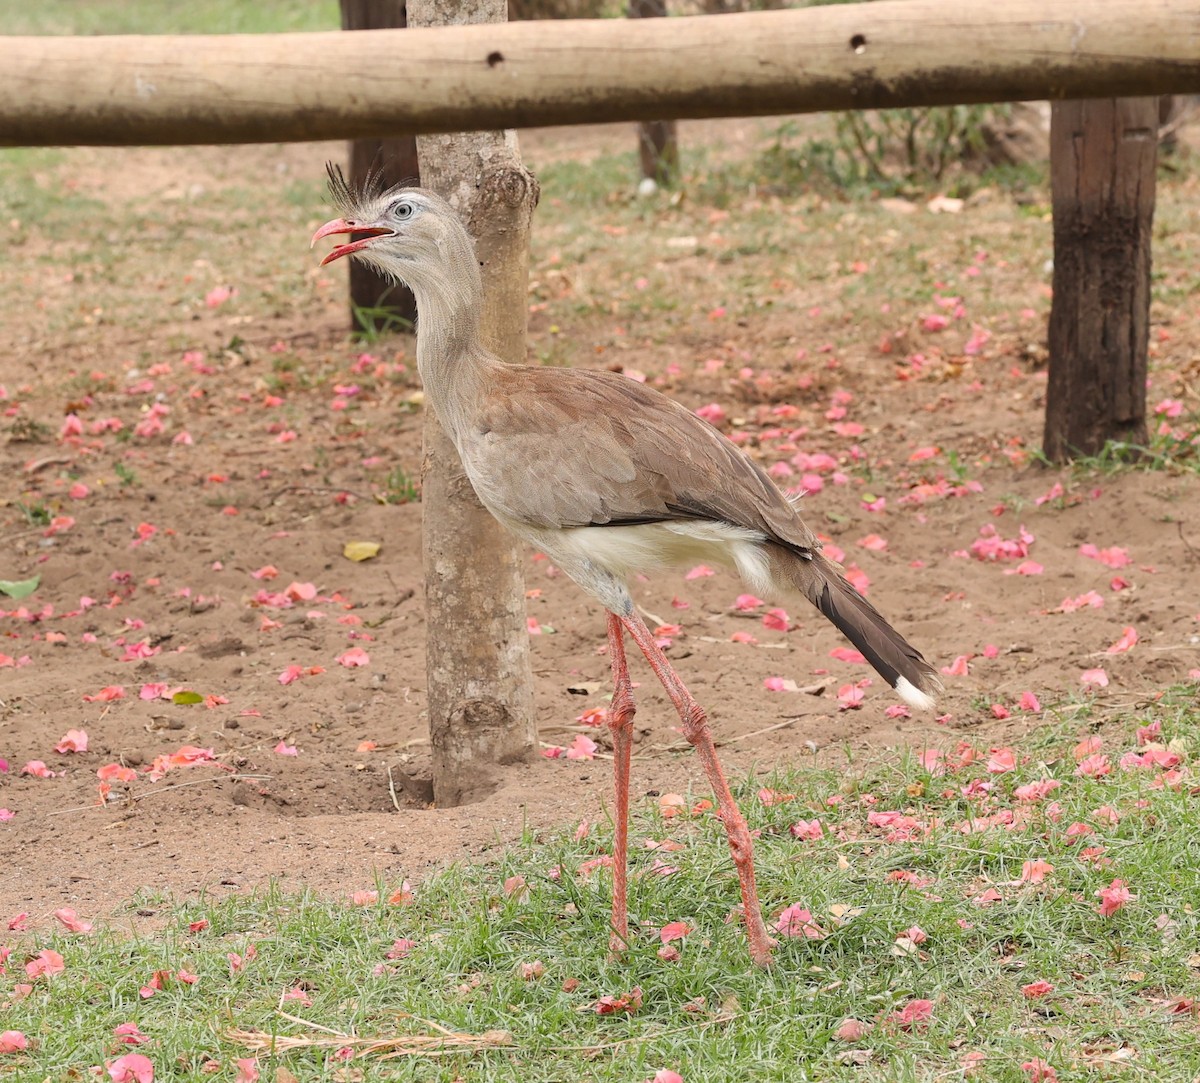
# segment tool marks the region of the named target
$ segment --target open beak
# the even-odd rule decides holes
[[[310,243],[310,248],[320,239],[327,236],[339,234],[358,234],[357,238],[348,243],[336,245],[321,261],[322,266],[366,248],[375,237],[393,234],[393,230],[387,227],[350,222],[339,218],[330,221],[321,226],[314,234]]]

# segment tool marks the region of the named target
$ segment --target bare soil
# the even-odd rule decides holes
[[[317,177],[330,146],[71,152],[37,183],[86,193],[106,207],[137,205],[128,232],[86,241],[28,218],[7,224],[12,264],[4,285],[22,300],[1,328],[0,580],[42,579],[30,598],[0,601],[0,805],[14,815],[0,826],[0,918],[26,911],[36,926],[63,904],[91,917],[114,912],[136,894],[245,890],[273,878],[338,894],[487,854],[532,829],[603,817],[610,782],[603,733],[575,721],[607,693],[603,612],[532,553],[527,574],[539,727],[545,745],[566,746],[582,731],[601,743],[595,760],[540,757],[508,769],[492,797],[462,809],[429,808],[420,539],[421,503],[379,503],[419,474],[421,413],[409,339],[354,346],[347,338],[342,267],[319,271],[303,246],[323,207],[283,207],[286,182]],[[986,321],[994,331],[978,353],[964,353],[970,317],[941,333],[925,329],[923,315],[954,311],[915,301],[885,318],[904,333],[882,352],[877,298],[852,291],[855,269],[814,264],[812,293],[795,266],[769,306],[733,313],[697,303],[662,318],[575,310],[569,284],[535,296],[531,354],[566,353],[571,364],[636,368],[692,407],[720,403],[724,427],[794,486],[809,469],[793,464],[798,452],[829,453],[838,466],[807,499],[813,523],[869,578],[869,597],[940,667],[970,655],[968,675],[948,675],[939,718],[888,718],[894,699],[876,678],[857,709],[839,709],[838,689],[871,676],[868,667],[831,657],[839,636],[801,602],[785,603],[794,627],[778,632],[733,606],[742,589],[727,572],[690,579],[683,572],[636,585],[637,600],[661,624],[680,624],[669,653],[711,715],[733,775],[802,759],[895,747],[1005,744],[1087,699],[1113,711],[1146,702],[1199,667],[1200,489],[1192,472],[1075,473],[1036,466],[1043,402],[1044,279],[981,258],[977,275],[946,283],[946,297],[986,286],[1013,312],[1032,302],[1036,313]],[[681,746],[670,705],[643,669],[634,793],[704,788],[696,762]],[[1199,337],[1193,301],[1155,305],[1153,402],[1176,397],[1193,413]],[[952,263],[989,233],[1018,227],[1018,213],[1000,198],[951,216],[918,211],[923,244]],[[524,142],[531,161],[580,159],[633,143],[626,128],[532,133]],[[259,194],[226,232],[202,201],[234,176]],[[726,281],[743,263],[667,247],[675,275]],[[1007,540],[1033,534],[1027,557],[988,562],[967,554],[986,523]],[[213,759],[148,780],[154,759],[189,745],[212,750]],[[535,277],[570,276],[551,233],[535,254]],[[156,204],[204,218],[200,239],[157,223]],[[746,123],[685,128],[730,147],[749,139]],[[100,799],[96,769],[116,762],[140,774]],[[214,698],[190,706],[138,695],[154,683]],[[1133,562],[1116,570],[1079,552],[1081,545],[1125,548]],[[284,230],[292,253],[262,261],[258,233]],[[357,564],[342,556],[345,542],[379,541],[380,556]],[[86,753],[53,750],[69,728],[88,732]],[[729,230],[715,210],[694,209],[698,230]],[[1061,603],[1091,590],[1104,605],[1059,613]],[[1089,693],[1080,673],[1102,666],[1111,684]],[[206,255],[179,268],[170,253],[192,244]],[[617,227],[594,241],[614,248],[635,243]],[[1107,654],[1129,626],[1139,635],[1133,650]],[[209,307],[210,290],[228,282],[241,292]],[[350,668],[337,659],[357,646],[370,662]],[[108,245],[110,272],[94,268],[94,245]],[[770,676],[816,691],[767,691]],[[1024,559],[1044,566],[1041,575],[1011,574]],[[1019,709],[1024,691],[1040,697],[1042,712]],[[871,533],[887,539],[882,551],[857,544]],[[1194,187],[1181,180],[1175,199],[1194,202]],[[39,759],[55,777],[21,774]],[[123,699],[92,698],[120,685]]]

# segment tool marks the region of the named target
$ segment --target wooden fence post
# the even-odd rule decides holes
[[[679,178],[679,153],[676,120],[641,121],[637,126],[639,158],[642,178],[652,180],[662,187],[672,186]],[[628,16],[632,19],[667,17],[666,0],[629,0]]]
[[[348,260],[351,326],[365,330],[411,330],[416,317],[415,297],[406,286],[391,282],[362,260]],[[419,173],[415,136],[351,140],[349,147],[349,176],[352,187],[361,188],[374,173],[386,188],[403,182],[418,183]],[[406,0],[340,0],[342,29],[348,31],[407,27]]]
[[[1051,150],[1054,256],[1053,297],[1049,326],[1049,370],[1044,437],[1044,453],[1055,463],[1100,452],[1109,440],[1138,445],[1146,443],[1146,383],[1149,324],[1151,244],[1157,153],[1158,99],[1149,97],[1066,101],[1052,103]]]
[[[423,541],[425,578],[428,703],[435,803],[442,808],[482,798],[497,787],[498,766],[531,755],[537,742],[524,591],[523,558],[526,549],[481,506],[463,470],[455,448],[431,411],[426,410],[423,472]],[[521,165],[515,132],[481,131],[417,137],[423,183],[448,199],[469,226],[483,272],[485,293],[482,332],[484,343],[506,362],[524,363],[528,297],[528,244],[532,214],[539,193],[535,178]],[[506,0],[409,0],[410,26],[505,21]]]

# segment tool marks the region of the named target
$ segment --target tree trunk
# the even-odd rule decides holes
[[[677,122],[673,120],[653,120],[639,123],[637,127],[639,158],[642,178],[654,180],[660,187],[672,186],[679,178],[679,153],[677,135]],[[629,0],[629,18],[666,17],[666,0]]]
[[[350,314],[352,327],[366,331],[411,330],[416,318],[415,298],[407,287],[391,282],[362,260],[349,260]],[[362,188],[372,179],[386,188],[405,182],[415,184],[420,181],[415,137],[408,135],[403,137],[352,140],[349,149],[349,177],[352,187]],[[340,0],[342,30],[368,30],[406,27],[406,0]]]
[[[1146,443],[1146,385],[1150,295],[1151,230],[1154,209],[1158,103],[1154,97],[1057,102],[1052,105],[1051,156],[1054,252],[1053,297],[1049,326],[1049,369],[1044,440],[1044,452],[1054,462],[1099,453],[1109,440],[1138,445]]]
[[[455,448],[431,412],[425,412],[423,490],[428,697],[435,803],[444,807],[482,798],[497,787],[497,766],[529,756],[537,745],[522,566],[524,547],[481,506],[462,469]],[[485,131],[417,138],[424,184],[448,199],[469,226],[483,270],[485,290],[482,330],[485,344],[507,362],[524,364],[528,298],[528,244],[532,213],[538,198],[537,182],[521,165],[515,132]],[[409,0],[410,25],[503,21],[507,12],[504,0]]]

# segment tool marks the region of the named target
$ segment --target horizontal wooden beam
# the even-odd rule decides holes
[[[198,36],[0,37],[0,145],[132,145],[305,141],[477,129],[967,103],[1200,92],[1200,0],[880,0],[874,3],[662,20],[583,20],[343,33]]]

